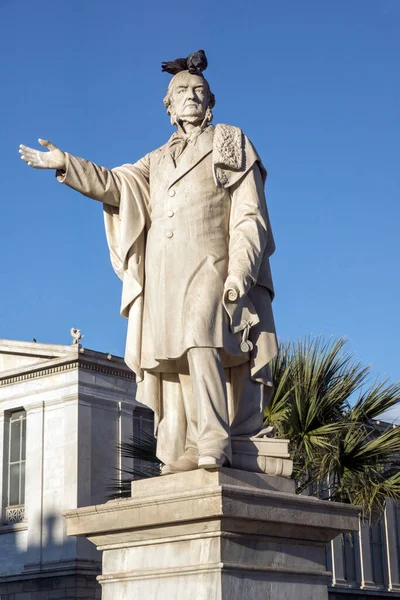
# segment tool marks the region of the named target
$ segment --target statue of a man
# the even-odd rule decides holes
[[[33,168],[55,170],[59,181],[104,204],[105,227],[113,267],[123,283],[121,313],[128,321],[125,361],[137,375],[138,399],[154,411],[157,440],[157,454],[164,464],[163,474],[199,468],[215,468],[231,464],[231,436],[252,436],[263,427],[263,410],[271,389],[269,362],[276,354],[277,346],[271,304],[274,289],[268,259],[275,249],[264,196],[266,172],[253,146],[240,129],[226,125],[210,125],[215,98],[202,72],[207,63],[198,66],[181,61],[169,84],[164,103],[176,131],[167,143],[136,162],[110,170],[62,151],[48,141],[38,140],[49,152],[42,152],[20,145],[21,158]]]

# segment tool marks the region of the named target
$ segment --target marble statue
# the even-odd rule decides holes
[[[262,429],[264,408],[272,389],[269,363],[276,353],[277,347],[271,303],[274,294],[269,259],[275,248],[264,195],[266,171],[253,145],[238,127],[223,124],[211,125],[215,98],[203,73],[207,63],[204,52],[200,50],[189,57],[163,64],[163,70],[173,74],[163,103],[176,130],[168,141],[133,164],[126,164],[111,170],[62,151],[49,141],[38,139],[46,152],[20,145],[21,158],[34,169],[55,169],[58,181],[103,204],[106,234],[113,267],[122,282],[121,314],[128,319],[125,361],[137,375],[138,400],[154,410],[158,456],[164,464],[163,474],[230,465],[232,460],[232,436],[250,438]]]

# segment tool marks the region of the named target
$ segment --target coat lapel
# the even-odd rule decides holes
[[[195,144],[189,144],[185,149],[181,156],[176,168],[168,169],[168,180],[169,178],[168,189],[173,185],[207,156],[212,152],[214,128],[212,126],[208,126],[206,130],[198,137]],[[168,144],[165,149],[165,152],[169,154]],[[172,157],[169,158],[173,165]]]
[[[165,180],[168,185],[176,170],[176,167],[168,148],[168,143],[164,145],[157,161],[157,177],[160,177]]]

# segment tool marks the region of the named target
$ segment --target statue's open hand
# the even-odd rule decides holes
[[[42,152],[21,144],[19,152],[21,155],[21,159],[25,161],[30,167],[38,169],[46,169],[65,170],[66,164],[65,153],[50,142],[39,138],[39,143],[48,149],[48,152]]]

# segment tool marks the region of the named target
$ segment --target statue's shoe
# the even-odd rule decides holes
[[[185,454],[176,461],[172,463],[164,465],[161,470],[162,475],[166,475],[180,472],[184,472],[193,470],[198,469],[198,460],[197,456],[189,454]]]
[[[223,455],[217,458],[213,456],[201,456],[198,461],[198,467],[206,469],[218,469],[224,466],[228,465],[226,457]]]

